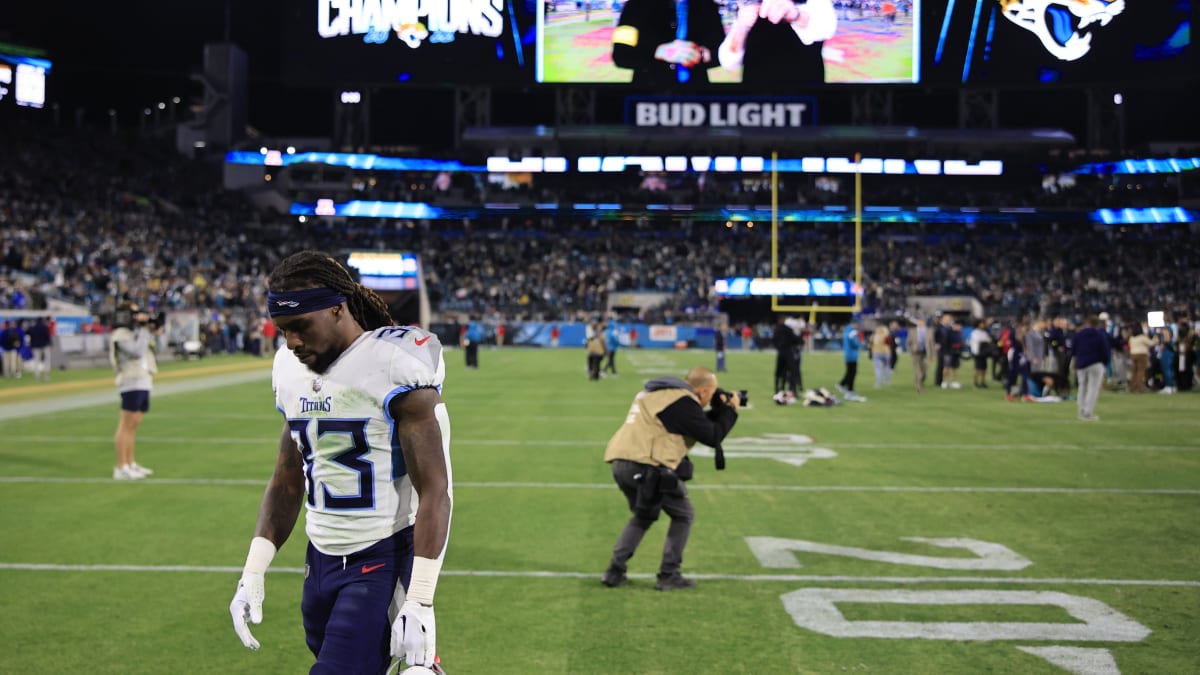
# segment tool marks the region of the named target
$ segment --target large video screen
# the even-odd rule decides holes
[[[299,0],[285,4],[283,78],[295,84],[351,85],[360,84],[526,84],[532,82],[535,37],[534,32],[535,0]]]
[[[413,253],[392,251],[348,251],[346,264],[358,272],[362,284],[367,288],[374,290],[416,290],[419,286],[419,264],[417,255]]]
[[[645,88],[727,84],[740,85],[743,89],[819,83],[914,83],[919,81],[921,0],[752,0],[544,0],[537,10],[538,46],[537,81],[548,83],[626,83]]]
[[[925,1],[923,81],[930,83],[1059,84],[1090,84],[1197,79],[1190,30],[1192,7],[1189,0],[950,0]]]
[[[14,105],[33,108],[43,108],[47,102],[47,77],[52,68],[52,62],[38,55],[41,51],[0,44],[0,106]]]
[[[786,93],[787,87],[820,84],[1085,84],[1196,80],[1198,71],[1190,35],[1193,0],[760,0],[299,0],[287,4],[284,21],[284,78],[294,84],[339,86],[396,84],[526,86],[536,84],[622,84],[659,93],[706,89],[743,93]]]

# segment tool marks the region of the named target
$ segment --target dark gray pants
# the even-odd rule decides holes
[[[659,576],[667,576],[679,572],[682,562],[683,552],[687,542],[694,517],[694,509],[688,497],[685,483],[679,482],[679,494],[664,494],[661,509],[669,516],[670,522],[664,544]],[[642,539],[653,522],[639,518],[635,513],[626,524],[615,544],[610,569],[625,573],[628,561],[634,554]],[[631,461],[618,459],[611,462],[614,480],[625,496],[632,514],[636,501],[638,486],[634,476],[652,467]]]

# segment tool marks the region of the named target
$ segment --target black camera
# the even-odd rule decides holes
[[[116,308],[113,317],[113,326],[124,328],[146,328],[152,330],[157,330],[166,324],[166,312],[150,313],[137,307],[137,305],[130,303],[123,303]]]
[[[748,401],[748,390],[739,390],[736,394],[719,388],[715,392],[715,398],[725,405],[732,401],[734,396],[737,397],[739,406],[746,406]]]

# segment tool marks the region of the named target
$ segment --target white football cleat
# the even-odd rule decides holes
[[[115,467],[113,470],[113,479],[121,481],[138,480],[144,478],[144,475],[133,472],[129,466],[125,466],[121,467]]]

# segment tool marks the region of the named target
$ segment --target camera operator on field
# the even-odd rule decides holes
[[[152,317],[133,303],[125,302],[118,306],[114,315],[113,328],[110,344],[110,361],[116,373],[115,381],[121,400],[118,425],[114,437],[116,461],[113,471],[113,480],[135,480],[144,478],[154,472],[135,461],[135,446],[137,429],[149,407],[153,376],[158,370],[154,351],[156,336],[162,332],[162,321]]]
[[[716,469],[724,469],[724,459],[720,444],[736,422],[741,404],[740,396],[718,389],[718,379],[712,371],[698,366],[689,372],[684,380],[672,377],[650,380],[635,397],[624,423],[609,441],[604,459],[611,464],[614,479],[627,500],[632,516],[617,539],[610,564],[602,579],[604,586],[615,587],[627,583],[627,564],[649,528],[664,510],[670,519],[655,589],[662,591],[691,588],[696,583],[679,572],[695,513],[683,481],[691,479],[693,467],[686,454],[696,442],[716,448]],[[704,408],[712,404],[707,414]]]

